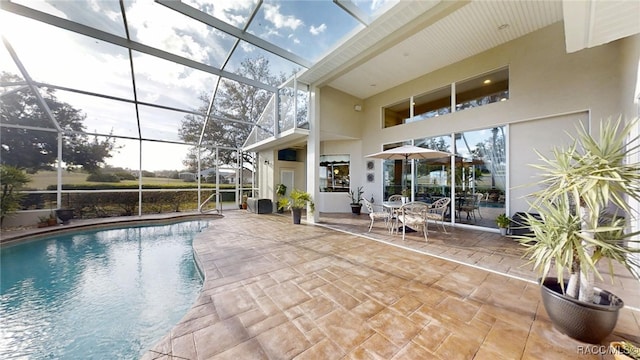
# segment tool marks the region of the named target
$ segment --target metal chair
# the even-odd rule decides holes
[[[423,202],[409,202],[409,203],[402,205],[398,213],[398,220],[403,223],[402,230],[402,239],[404,240],[407,226],[417,231],[423,230],[422,231],[426,242],[427,240],[427,219],[426,215],[429,210],[429,205]]]
[[[479,209],[480,203],[484,195],[481,193],[477,193],[472,196],[468,198],[466,198],[464,204],[460,206],[459,211],[463,211],[467,213],[467,219],[470,219],[471,216],[473,216],[473,220],[476,221],[476,211],[482,220],[482,215],[480,214]]]
[[[432,220],[436,222],[440,222],[444,232],[447,233],[446,229],[444,225],[445,221],[445,217],[447,213],[450,202],[450,198],[441,198],[430,205],[429,209],[426,215],[427,220]],[[429,228],[425,227],[427,233]]]
[[[363,199],[364,204],[366,209],[369,214],[371,221],[368,232],[371,232],[373,225],[375,221],[380,219],[384,220],[385,225],[388,229],[391,217],[391,213],[383,209],[380,211],[376,211],[373,204],[369,201],[367,199]]]

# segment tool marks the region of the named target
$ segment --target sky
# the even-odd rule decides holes
[[[133,84],[127,49],[41,23],[0,10],[0,33],[7,38],[29,74],[35,81],[97,93],[123,99],[134,100]],[[275,44],[311,62],[316,61],[340,42],[363,27],[331,1],[274,1],[266,0],[248,29],[250,33]],[[222,66],[234,43],[233,37],[149,0],[124,1],[131,40],[218,68]],[[138,100],[179,109],[194,110],[201,106],[200,94],[211,94],[218,79],[215,75],[134,51],[132,55]],[[85,122],[87,132],[137,138],[138,128],[134,105],[126,102],[57,90],[55,95],[62,101],[67,102],[87,115]],[[78,22],[121,37],[126,37],[118,0],[59,1],[19,0],[14,2],[66,19]],[[139,110],[142,136],[154,140],[179,141],[178,130],[185,113],[142,106]],[[186,4],[240,28],[246,26],[246,19],[257,2],[253,0],[217,0],[213,1],[187,0]],[[235,72],[244,59],[263,55],[270,59],[272,75],[281,72],[289,75],[302,68],[242,41],[223,70]],[[184,152],[169,144],[150,143],[144,147],[153,152],[144,158],[143,170],[181,169]],[[137,169],[137,143],[133,150],[131,141],[121,141],[124,147],[108,162],[113,165]],[[370,14],[388,6],[389,0],[359,1],[355,4]],[[4,46],[0,50],[0,71],[19,73]]]

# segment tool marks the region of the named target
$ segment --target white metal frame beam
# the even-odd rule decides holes
[[[249,85],[272,92],[277,92],[277,88],[270,85],[207,65],[149,46],[139,43],[87,26],[14,3],[6,1],[0,1],[0,8],[4,10],[54,26],[116,45],[157,57],[179,64]]]

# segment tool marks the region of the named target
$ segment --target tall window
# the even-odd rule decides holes
[[[350,185],[350,155],[320,155],[320,192],[348,192]]]
[[[455,183],[456,203],[458,207],[468,209],[464,211],[456,211],[456,222],[467,223],[487,227],[496,227],[495,218],[500,214],[505,212],[506,186],[506,161],[505,126],[497,127],[455,134]],[[476,208],[467,203],[475,198],[480,198]],[[477,194],[482,194],[481,198]]]
[[[440,159],[416,160],[414,179],[415,185],[415,199],[431,203],[441,197],[449,197],[451,192],[450,190],[451,184],[451,164],[450,157]],[[445,152],[452,153],[452,148],[451,135],[444,136],[416,139],[414,144],[417,146]]]

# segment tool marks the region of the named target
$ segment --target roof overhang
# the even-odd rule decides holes
[[[293,129],[287,130],[275,136],[270,137],[263,140],[247,146],[242,148],[242,152],[258,152],[266,150],[273,150],[294,143],[298,143],[304,140],[308,137],[309,133],[308,129],[295,128]]]

